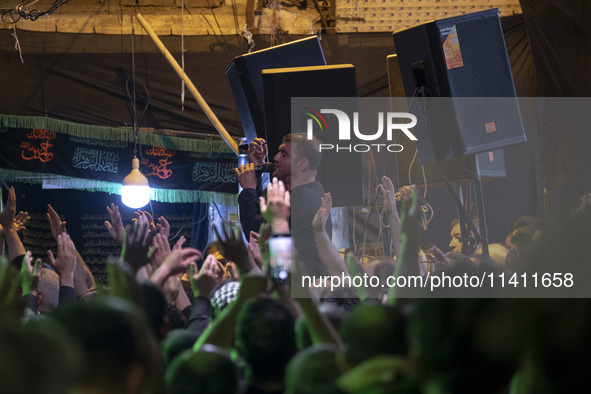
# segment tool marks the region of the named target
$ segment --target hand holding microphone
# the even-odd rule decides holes
[[[265,164],[264,161],[267,155],[267,145],[266,141],[262,138],[255,138],[250,144],[247,153],[248,161],[257,165]]]
[[[254,163],[248,163],[245,165],[240,165],[240,167],[233,169],[237,179],[242,189],[256,189],[257,185],[257,181],[255,167]]]
[[[257,179],[255,175],[265,173],[274,173],[274,163],[267,162],[257,165],[253,163],[248,163],[245,165],[240,165],[240,167],[232,169],[240,185],[244,189],[251,188],[256,190],[257,184]]]

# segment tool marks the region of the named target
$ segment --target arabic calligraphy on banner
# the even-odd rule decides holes
[[[27,140],[21,142],[19,147],[22,149],[21,154],[22,159],[27,160],[38,160],[44,163],[51,161],[55,155],[50,150],[54,145],[49,141],[56,140],[56,133],[46,130],[34,129],[26,134]],[[42,142],[37,141],[42,139]]]
[[[169,149],[152,147],[146,150],[148,157],[142,160],[142,164],[146,165],[151,171],[146,174],[148,176],[156,176],[162,179],[166,179],[172,176],[173,171],[168,165],[172,165],[172,161],[168,159],[175,155],[175,151]],[[151,161],[149,157],[164,157],[156,162]]]
[[[102,171],[114,173],[118,173],[119,154],[115,152],[105,151],[80,147],[76,147],[72,160],[72,164],[75,168],[90,169],[97,171]]]
[[[119,183],[130,172],[133,148],[133,144],[124,141],[102,140],[93,136],[75,136],[44,129],[9,128],[0,133],[0,143],[3,148],[3,153],[0,157],[0,168],[10,170],[54,174],[76,178],[98,180],[115,183]],[[176,150],[153,146],[143,146],[140,153],[141,171],[147,176],[151,186],[158,189],[191,190],[200,190],[235,194],[237,190],[236,178],[231,169],[236,166],[236,157],[232,152],[224,153],[216,152],[209,154]]]

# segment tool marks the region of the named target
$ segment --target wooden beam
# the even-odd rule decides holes
[[[226,130],[209,106],[190,79],[183,71],[181,67],[151,28],[139,12],[136,16],[142,26],[155,43],[181,79],[183,79],[187,87],[194,97],[208,118],[212,123],[220,135],[226,142],[237,156],[239,153],[238,146]]]

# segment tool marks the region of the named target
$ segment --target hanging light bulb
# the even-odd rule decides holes
[[[132,162],[132,171],[124,178],[121,190],[122,203],[131,208],[140,208],[148,204],[150,200],[150,189],[148,180],[139,170],[139,159],[134,155]]]

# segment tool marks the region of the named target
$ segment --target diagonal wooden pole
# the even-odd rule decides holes
[[[167,49],[159,38],[154,32],[142,15],[138,13],[136,16],[142,26],[155,43],[181,79],[183,79],[187,87],[194,97],[199,105],[220,135],[230,147],[237,156],[239,153],[237,143],[234,141],[206,102],[190,79],[183,71],[178,63]]]

